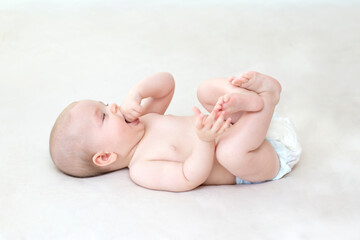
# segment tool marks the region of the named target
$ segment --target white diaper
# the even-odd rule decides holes
[[[277,114],[275,113],[270,124],[266,137],[266,140],[270,142],[274,148],[279,157],[280,161],[280,169],[278,173],[272,180],[276,180],[281,178],[285,175],[291,171],[295,164],[299,161],[302,149],[298,141],[296,133],[292,124],[289,119],[277,116]],[[236,177],[236,184],[250,184],[255,182],[246,181]]]

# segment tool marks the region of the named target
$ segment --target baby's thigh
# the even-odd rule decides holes
[[[256,182],[270,180],[276,175],[279,170],[280,166],[279,160],[277,155],[271,144],[266,140],[255,150],[249,152],[246,148],[242,148],[240,143],[236,141],[231,141],[231,138],[226,138],[218,143],[216,150],[216,155],[218,162],[234,175],[244,180]]]

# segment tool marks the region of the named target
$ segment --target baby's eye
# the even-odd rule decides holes
[[[104,114],[103,112],[102,117],[103,122],[106,116],[105,112]]]

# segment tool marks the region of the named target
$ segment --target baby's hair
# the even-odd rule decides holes
[[[95,165],[92,160],[92,156],[96,153],[90,151],[90,147],[86,137],[75,131],[70,131],[70,126],[72,122],[70,111],[76,106],[77,102],[73,102],[63,110],[57,119],[52,129],[50,136],[49,147],[51,158],[58,169],[68,175],[76,177],[87,177],[96,176],[102,174],[104,171]]]

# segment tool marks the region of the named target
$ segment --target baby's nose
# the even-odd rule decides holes
[[[110,105],[110,111],[115,114],[117,113],[118,109],[118,105],[114,103]]]

